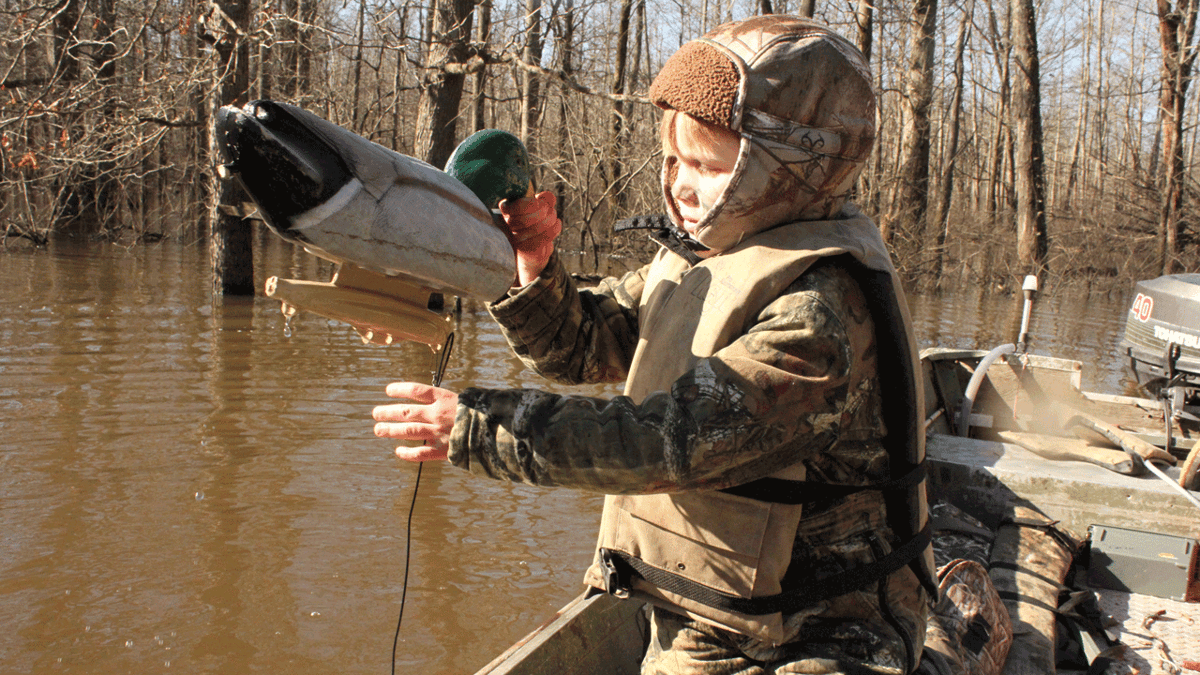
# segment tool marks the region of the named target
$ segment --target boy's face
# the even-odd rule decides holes
[[[671,187],[671,193],[676,202],[684,229],[695,238],[696,234],[695,228],[715,203],[728,184],[735,168],[739,153],[740,139],[733,133],[721,134],[711,139],[699,137],[696,133],[688,133],[688,125],[684,124],[677,129],[674,146],[667,157],[675,159],[676,175]]]

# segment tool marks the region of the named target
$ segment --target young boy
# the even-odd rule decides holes
[[[920,658],[932,580],[925,510],[920,388],[915,385],[915,352],[904,301],[886,250],[873,223],[846,199],[874,143],[875,99],[866,62],[855,47],[819,24],[795,17],[766,16],[721,26],[677,51],[650,87],[650,98],[663,110],[663,196],[676,231],[647,267],[589,290],[577,290],[553,249],[561,228],[550,192],[501,206],[519,259],[517,286],[490,307],[516,353],[535,370],[562,383],[625,381],[625,395],[607,400],[523,390],[466,389],[460,394],[412,382],[388,385],[387,395],[409,401],[375,409],[376,435],[403,440],[433,439],[421,448],[398,448],[398,456],[415,461],[439,459],[488,478],[596,491],[608,495],[594,564],[584,579],[591,587],[654,604],[651,642],[643,662],[643,673],[908,673]]]

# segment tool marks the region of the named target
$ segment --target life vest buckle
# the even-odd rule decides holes
[[[605,548],[599,548],[599,561],[602,572],[604,587],[606,592],[620,599],[630,598],[629,569],[613,550]]]

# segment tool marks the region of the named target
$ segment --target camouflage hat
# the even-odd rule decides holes
[[[726,24],[683,46],[668,60],[649,89],[650,99],[661,108],[677,110],[738,133],[742,140],[740,154],[728,187],[697,228],[697,239],[718,252],[734,246],[745,236],[788,221],[826,219],[838,214],[871,152],[875,138],[875,94],[865,58],[855,46],[819,22],[792,16],[769,15]],[[676,168],[669,157],[663,164],[663,195],[677,227],[682,222],[670,190]]]

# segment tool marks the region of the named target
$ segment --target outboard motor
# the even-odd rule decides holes
[[[1131,368],[1139,384],[1154,396],[1168,400],[1175,414],[1181,414],[1185,405],[1200,405],[1200,274],[1180,274],[1164,276],[1136,283],[1135,296],[1127,316],[1125,331],[1122,341]]]

